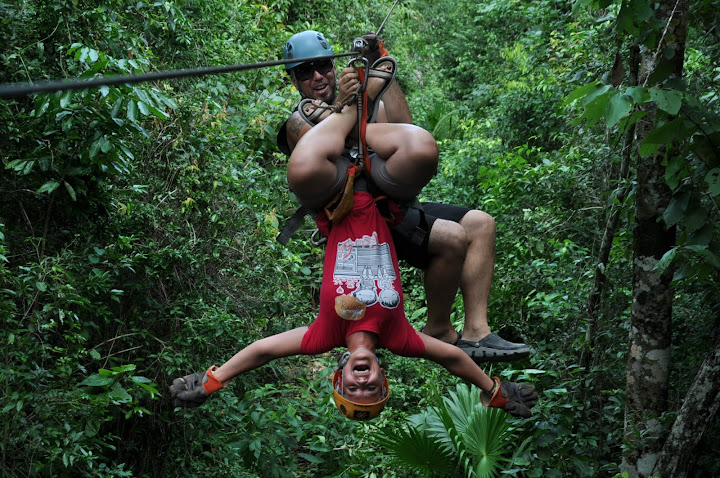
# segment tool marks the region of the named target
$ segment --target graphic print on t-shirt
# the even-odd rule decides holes
[[[336,290],[338,295],[346,294],[345,288],[349,291],[356,289],[350,294],[365,303],[368,307],[378,303],[384,308],[393,309],[399,305],[400,297],[393,284],[396,277],[391,254],[390,246],[387,242],[379,244],[377,231],[354,240],[348,239],[337,244],[337,253],[333,276],[333,283],[338,286]]]

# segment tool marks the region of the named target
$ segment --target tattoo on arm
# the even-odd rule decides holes
[[[294,113],[288,121],[287,126],[289,132],[296,138],[300,135],[301,130],[303,126],[308,124],[302,119],[298,113]]]

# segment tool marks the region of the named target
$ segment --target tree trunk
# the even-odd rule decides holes
[[[666,228],[661,216],[673,195],[664,178],[665,169],[664,160],[673,154],[672,150],[662,149],[652,157],[638,159],[638,182],[633,250],[633,299],[631,312],[630,345],[627,369],[627,388],[624,437],[629,446],[623,458],[622,469],[632,478],[650,476],[663,446],[663,432],[660,419],[667,409],[668,382],[670,363],[672,306],[673,290],[671,286],[672,268],[667,268],[661,275],[655,268],[660,260],[675,244],[675,228]],[[653,52],[645,48],[641,50],[640,84],[653,87],[663,86],[654,83],[652,73],[670,71],[661,81],[679,79],[682,74],[687,23],[688,0],[662,0],[655,16],[665,25],[664,31],[658,33],[659,41]],[[657,109],[653,105],[647,109],[648,115],[637,125],[638,144],[653,127]],[[667,49],[672,49],[675,55],[666,55]]]
[[[613,240],[618,230],[619,219],[623,204],[628,191],[627,181],[629,173],[636,128],[631,124],[623,138],[623,145],[621,153],[621,163],[618,182],[619,184],[616,197],[618,204],[610,203],[608,215],[595,269],[595,276],[594,285],[588,298],[586,304],[588,316],[588,323],[586,331],[586,341],[587,345],[581,356],[580,365],[587,369],[594,364],[597,356],[595,349],[596,343],[596,330],[599,319],[599,314],[597,310],[606,283],[605,266],[608,264]],[[629,51],[629,71],[628,86],[638,86],[639,48],[633,44]]]
[[[690,467],[695,460],[695,448],[702,438],[706,431],[714,426],[714,419],[720,405],[720,341],[718,341],[708,357],[704,361],[687,393],[682,406],[672,428],[653,471],[653,476],[680,478],[686,477]]]

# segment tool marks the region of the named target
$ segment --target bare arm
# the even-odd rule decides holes
[[[398,123],[403,123],[412,124],[412,118],[407,101],[399,85],[394,81],[382,97],[382,101],[378,115],[377,122]]]
[[[286,125],[286,130],[288,145],[291,151],[293,150],[302,136],[310,130],[312,126],[302,119],[300,113],[296,111],[291,116]]]
[[[467,354],[457,347],[420,332],[418,333],[425,345],[426,351],[424,357],[435,362],[447,369],[452,374],[468,381],[475,385],[484,391],[489,392],[493,388],[494,382]]]
[[[225,382],[237,376],[266,364],[275,359],[288,356],[301,354],[301,345],[303,337],[309,328],[305,326],[294,329],[259,340],[247,346],[214,371],[215,377],[221,382]]]

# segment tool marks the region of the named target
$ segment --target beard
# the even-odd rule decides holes
[[[304,85],[304,89],[299,90],[303,98],[308,98],[316,100],[321,100],[328,104],[334,104],[337,95],[336,88],[337,83],[334,76],[325,83],[323,82],[313,85]]]

